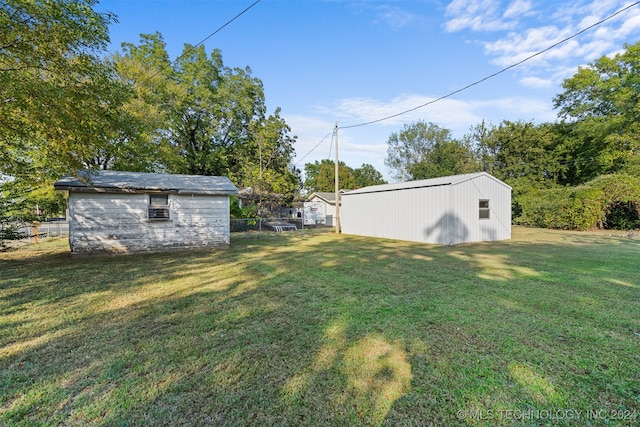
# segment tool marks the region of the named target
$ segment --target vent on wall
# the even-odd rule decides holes
[[[168,200],[168,195],[159,194],[159,195],[149,195],[148,220],[162,220],[166,221],[170,219],[170,214]]]

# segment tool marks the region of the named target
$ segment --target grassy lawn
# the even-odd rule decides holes
[[[65,238],[0,254],[0,425],[168,425],[578,425],[637,425],[640,421],[640,240],[598,234],[515,228],[512,241],[446,247],[324,233],[234,240],[229,250],[82,259],[71,259]]]

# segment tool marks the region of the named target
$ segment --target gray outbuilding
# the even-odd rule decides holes
[[[114,253],[157,252],[168,250],[201,248],[206,247],[227,247],[230,243],[230,205],[229,196],[236,193],[237,189],[227,177],[164,174],[110,171],[82,171],[75,177],[63,177],[54,184],[55,189],[68,191],[69,244],[73,255],[84,255]]]
[[[341,197],[341,228],[343,233],[357,235],[448,245],[471,242],[505,240],[511,238],[511,186],[484,172],[479,172],[403,183],[372,186],[344,193]]]

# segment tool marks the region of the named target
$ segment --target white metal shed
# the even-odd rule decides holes
[[[348,234],[448,245],[470,242],[503,240],[511,238],[511,187],[486,172],[473,173],[400,183],[372,186],[344,193],[341,198],[341,228],[343,233]]]

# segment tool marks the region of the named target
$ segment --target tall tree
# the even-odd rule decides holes
[[[122,79],[134,83],[137,104],[131,104],[131,111],[143,111],[141,118],[147,118],[145,128],[149,147],[156,147],[157,167],[172,172],[205,175],[226,175],[239,187],[251,187],[260,192],[273,192],[290,197],[298,191],[300,183],[299,173],[290,164],[295,153],[293,146],[296,138],[280,114],[280,108],[267,117],[262,82],[252,76],[249,68],[229,68],[224,65],[221,52],[216,49],[208,56],[203,46],[196,47],[185,45],[182,55],[172,63],[169,59],[161,33],[142,35],[139,44],[123,44],[123,53],[114,58]]]
[[[360,188],[375,185],[386,184],[386,181],[383,179],[383,175],[371,165],[365,163],[360,167],[353,170],[353,174],[355,182],[355,188]]]
[[[550,124],[535,125],[534,123],[520,121],[516,122],[504,121],[499,126],[488,129],[482,136],[482,140],[476,141],[478,152],[482,153],[481,162],[484,166],[484,170],[501,179],[507,181],[522,178],[547,186],[559,183],[566,169],[566,165],[562,155],[562,150],[558,149],[559,139],[554,126]]]
[[[467,140],[460,141],[456,140],[436,141],[431,151],[427,153],[426,158],[421,162],[417,163],[411,167],[410,172],[413,179],[423,179],[474,172],[480,171],[480,164],[477,159],[469,141]]]
[[[304,187],[309,191],[314,191],[331,192],[335,191],[335,161],[324,159],[320,162],[316,161],[312,163],[305,164],[305,180]],[[338,170],[338,177],[340,189],[352,189],[356,187],[355,177],[352,169],[340,160]]]
[[[219,50],[214,50],[208,58],[203,46],[195,47],[185,44],[185,48],[175,67],[175,77],[179,89],[174,105],[170,111],[170,126],[167,130],[167,135],[176,146],[184,162],[183,172],[204,175],[234,175],[242,166],[240,160],[233,155],[234,148],[248,143],[250,139],[249,126],[253,120],[261,121],[264,117],[265,111],[264,97],[261,80],[251,77],[251,69],[229,68],[223,65],[222,56]]]
[[[451,140],[451,132],[432,123],[419,121],[409,125],[405,125],[402,131],[391,134],[387,142],[387,156],[385,160],[385,164],[391,171],[393,178],[402,181],[412,180],[414,177],[411,172],[414,167],[418,164],[428,160],[428,154],[433,151],[436,144]]]
[[[111,69],[97,56],[106,49],[109,39],[107,26],[116,19],[113,14],[96,12],[91,8],[98,2],[93,0],[0,0],[0,172],[14,176],[16,180],[6,187],[13,193],[18,188],[21,194],[11,194],[11,200],[28,200],[32,192],[37,199],[38,188],[49,186],[52,180],[62,173],[66,173],[81,165],[89,146],[102,144],[96,130],[112,129],[111,123],[123,120],[116,111],[126,93],[126,89],[121,86],[114,87],[110,83]]]
[[[55,172],[67,173],[79,168],[97,169],[146,170],[151,166],[147,158],[149,151],[144,145],[145,140],[141,134],[143,119],[135,110],[126,107],[132,102],[134,94],[130,87],[117,79],[113,63],[96,59],[96,72],[86,77],[82,87],[67,94],[70,99],[73,95],[73,107],[60,116],[65,121],[40,133],[47,139],[43,147],[47,154],[48,159],[58,159],[61,164],[61,169]]]
[[[179,91],[164,40],[159,32],[154,34],[142,34],[138,45],[131,43],[122,43],[122,52],[114,53],[110,59],[116,66],[119,81],[129,86],[135,95],[124,104],[123,109],[138,121],[139,138],[136,142],[138,153],[138,163],[126,165],[121,163],[114,166],[119,170],[145,169],[158,172],[172,172],[180,170],[184,164],[177,154],[175,147],[167,136],[170,112]]]
[[[624,171],[640,171],[640,41],[632,45],[626,45],[623,52],[616,54],[613,58],[604,56],[585,67],[581,67],[576,74],[563,82],[564,92],[555,97],[554,104],[559,110],[559,117],[572,123],[572,140],[575,144],[572,151],[580,181],[584,182],[602,174]]]
[[[279,107],[274,114],[261,121],[253,121],[250,127],[251,139],[245,144],[234,147],[234,157],[240,159],[241,168],[237,172],[235,180],[241,187],[251,187],[262,193],[273,193],[287,195],[292,195],[300,190],[300,181],[299,172],[291,164],[295,152],[293,146],[297,138],[290,135],[291,129],[280,115]]]
[[[112,14],[95,12],[91,7],[98,2],[91,0],[54,0],[37,2],[32,0],[0,0],[0,147],[5,149],[9,143],[15,143],[18,139],[33,138],[33,134],[66,125],[65,118],[78,112],[75,103],[82,92],[88,76],[101,72],[100,64],[95,62],[95,54],[104,50],[108,42],[108,25],[115,19]]]
[[[495,131],[495,125],[489,122],[483,120],[478,124],[471,126],[469,131],[464,137],[465,141],[469,141],[468,142],[474,151],[474,156],[479,163],[480,170],[487,172],[493,169],[493,160],[496,154],[495,152],[491,151],[492,145],[489,141],[493,132]]]

